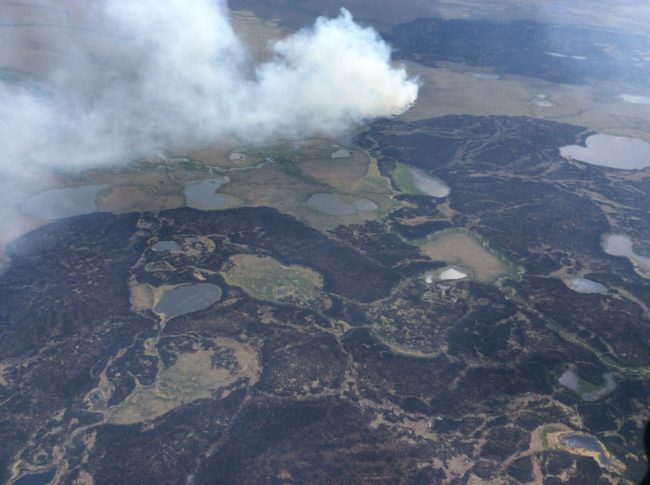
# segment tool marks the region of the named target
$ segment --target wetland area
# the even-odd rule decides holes
[[[429,242],[425,242],[421,247],[422,253],[433,260],[453,264],[457,264],[469,270],[476,280],[484,283],[493,281],[501,276],[505,276],[509,271],[507,265],[495,255],[486,249],[477,239],[466,233],[452,231],[433,236]],[[439,274],[439,279],[459,279],[468,276],[460,270],[449,268]]]

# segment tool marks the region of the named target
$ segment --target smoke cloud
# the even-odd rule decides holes
[[[301,138],[313,136],[334,136],[369,119],[397,114],[408,108],[417,98],[418,86],[403,69],[390,66],[390,48],[373,29],[358,25],[345,9],[334,19],[319,18],[313,27],[299,31],[270,46],[271,58],[256,66],[230,24],[224,0],[104,0],[93,7],[94,30],[115,39],[119,48],[98,60],[95,47],[74,40],[57,38],[57,45],[66,45],[65,62],[48,66],[43,83],[36,87],[0,79],[0,166],[6,176],[22,176],[38,168],[75,169],[118,163],[170,148],[190,146],[227,138],[249,143],[278,138]]]

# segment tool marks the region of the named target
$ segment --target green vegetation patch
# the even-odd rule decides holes
[[[565,432],[569,430],[569,428],[563,424],[551,423],[552,424],[543,425],[537,429],[539,436],[541,439],[541,443],[544,450],[548,449],[550,447],[549,442],[549,435],[555,433]]]
[[[302,306],[314,305],[326,298],[322,292],[323,282],[321,275],[317,272],[311,269],[296,265],[286,266],[272,258],[248,254],[241,254],[230,257],[221,273],[228,284],[242,288],[248,294],[256,299],[274,302],[292,303]]]
[[[400,163],[396,167],[393,172],[393,177],[402,192],[407,194],[418,195],[424,195],[415,185],[414,179],[412,174],[408,166]]]

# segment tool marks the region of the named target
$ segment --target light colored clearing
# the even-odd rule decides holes
[[[233,150],[237,144],[233,141],[225,141],[198,148],[196,147],[189,147],[183,152],[179,152],[179,154],[184,154],[190,159],[210,166],[226,168],[242,168],[256,166],[260,161],[248,157],[237,150]]]
[[[422,438],[431,441],[438,441],[438,436],[433,430],[433,421],[430,417],[416,414],[417,413],[407,413],[399,406],[385,399],[379,402],[368,399],[362,399],[358,402],[363,409],[372,410],[374,416],[368,427],[372,429],[377,429],[384,427],[397,431],[401,434],[407,433],[410,436],[399,438],[409,443],[415,444],[415,437]],[[443,461],[434,459],[441,465],[443,465]],[[397,415],[398,419],[390,419],[396,417]]]
[[[353,192],[361,189],[368,171],[369,160],[367,156],[360,152],[348,152],[348,158],[315,159],[306,161],[298,164],[301,171],[319,181],[327,184],[343,192]]]
[[[606,295],[608,292],[607,288],[603,285],[594,281],[588,279],[575,277],[573,278],[563,279],[563,281],[567,287],[576,292],[584,294],[599,294]]]
[[[508,267],[496,256],[490,252],[479,242],[473,237],[465,233],[459,232],[447,232],[436,236],[433,240],[422,245],[420,249],[422,253],[435,261],[440,261],[468,268],[477,281],[486,283],[494,281],[495,279],[508,273]]]
[[[129,279],[130,299],[131,307],[134,312],[139,312],[149,310],[151,310],[154,304],[154,291],[152,287],[145,283],[138,283],[134,276]]]
[[[401,225],[413,227],[413,226],[417,226],[436,220],[432,217],[428,216],[414,216],[416,217],[404,218],[399,218],[398,221]]]
[[[462,115],[490,116],[494,115],[538,117],[586,127],[594,131],[650,141],[650,123],[647,106],[625,102],[620,98],[621,86],[615,83],[597,82],[587,85],[578,85],[554,83],[530,77],[505,75],[499,80],[486,81],[474,78],[470,67],[463,64],[444,62],[439,63],[439,67],[433,68],[410,62],[404,62],[411,75],[417,76],[421,84],[418,99],[413,107],[397,118],[410,122],[435,117],[455,114]],[[554,106],[537,106],[533,100],[542,91],[553,102]]]
[[[302,180],[278,169],[273,163],[258,169],[244,173],[232,174],[232,182],[223,188],[222,192],[236,196],[244,200],[244,205],[255,206],[266,206],[275,207],[286,212],[292,212],[288,209],[303,204],[303,196],[308,188],[313,188]]]
[[[192,258],[197,258],[209,253],[215,252],[216,244],[207,236],[195,236],[184,238],[182,244],[182,251],[188,256]]]
[[[625,94],[621,94],[620,97],[622,99],[626,102],[631,104],[646,105],[650,105],[650,96],[634,95]]]
[[[146,186],[113,186],[108,194],[98,197],[98,202],[99,210],[111,212],[117,214],[136,212],[150,211],[154,212],[182,207],[184,203],[183,197],[176,194],[162,194],[157,192],[154,187]]]
[[[274,207],[281,211],[292,215],[322,230],[330,229],[340,224],[362,224],[366,221],[373,220],[394,209],[400,203],[392,199],[393,192],[389,180],[379,174],[375,160],[370,160],[364,153],[354,152],[349,159],[330,159],[331,143],[326,143],[327,151],[323,154],[318,150],[302,145],[289,155],[299,161],[292,162],[283,161],[267,164],[258,169],[245,172],[230,172],[232,182],[221,188],[220,192],[231,194],[240,198],[245,205]],[[378,206],[376,211],[360,210],[346,216],[332,216],[318,212],[304,203],[311,194],[330,190],[352,200],[368,199]],[[303,155],[307,157],[317,157],[304,159]]]
[[[84,173],[84,180],[89,183],[98,183],[110,185],[110,191],[103,191],[97,197],[98,210],[117,213],[167,210],[184,206],[184,200],[181,194],[182,185],[171,176],[169,167],[142,162],[117,173],[107,170],[98,170]]]
[[[0,67],[24,70],[33,75],[45,79],[54,65],[65,66],[67,61],[85,62],[87,69],[105,70],[107,74],[106,79],[110,79],[110,70],[116,67],[122,68],[121,59],[129,57],[129,44],[115,32],[97,31],[97,7],[101,9],[101,2],[40,2],[36,0],[28,3],[20,2],[1,2],[0,7],[0,18],[4,19],[0,32],[0,43],[4,48],[0,56]],[[258,62],[264,59],[268,56],[270,42],[284,37],[285,33],[277,22],[262,20],[250,12],[229,10],[229,17],[237,36],[246,45],[248,53]],[[87,57],[78,54],[78,45],[87,46],[90,51]]]
[[[104,70],[107,74],[126,53],[122,43],[118,37],[106,32],[99,33],[93,30],[93,23],[96,27],[96,10],[80,2],[47,2],[47,5],[38,5],[38,2],[3,2],[0,6],[0,18],[4,19],[0,32],[0,43],[3,47],[3,51],[0,55],[0,66],[23,71],[42,79],[47,79],[47,74],[52,72],[52,65],[66,65],[65,61],[85,62],[88,69]],[[90,53],[82,58],[78,53],[78,45],[88,46]],[[115,62],[107,62],[111,58]],[[11,19],[15,25],[10,25]]]
[[[237,34],[238,38],[243,42],[256,61],[260,61],[266,59],[269,55],[269,45],[274,42],[281,39],[285,33],[278,23],[272,20],[266,21],[258,17],[253,12],[242,10],[230,10],[229,13],[233,28]]]
[[[468,470],[472,468],[475,463],[475,459],[466,455],[460,454],[459,455],[455,455],[445,461],[446,468],[452,477],[456,477],[461,480],[465,477]]]
[[[614,136],[603,134],[598,134],[588,137],[585,142],[587,146],[572,145],[559,148],[561,155],[568,159],[574,159],[594,165],[627,170],[635,170],[650,167],[650,143],[634,138]]]
[[[549,444],[548,437],[550,434],[564,432],[570,432],[571,430],[568,426],[558,423],[550,423],[552,424],[541,425],[531,432],[531,439],[529,448],[533,452],[540,452],[549,449]]]
[[[232,384],[243,378],[248,380],[248,385],[253,385],[257,380],[259,373],[259,366],[256,352],[248,345],[224,338],[218,341],[219,345],[232,350],[236,363],[231,367],[216,367],[213,363],[214,350],[201,349],[178,355],[175,363],[170,367],[159,371],[155,384],[149,388],[138,384],[133,392],[119,405],[111,408],[109,422],[117,424],[132,424],[157,418],[180,406],[197,400],[211,397],[215,391]]]
[[[85,470],[81,470],[78,474],[73,483],[73,485],[94,485],[94,479],[92,475],[86,471]]]
[[[293,302],[307,306],[323,298],[322,292],[323,282],[321,275],[314,270],[300,266],[286,266],[271,257],[264,257],[244,254],[231,257],[225,265],[222,274],[227,283],[241,288],[254,298],[275,302]]]

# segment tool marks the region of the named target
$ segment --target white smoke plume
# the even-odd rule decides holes
[[[186,147],[230,137],[246,142],[337,134],[365,120],[402,113],[417,97],[418,86],[403,69],[390,66],[390,48],[373,29],[358,25],[345,9],[337,19],[319,18],[312,28],[304,29],[271,46],[272,58],[255,66],[230,24],[224,0],[106,0],[93,4],[94,30],[116,37],[120,48],[111,56],[98,60],[89,46],[69,41],[64,45],[69,52],[65,61],[49,67],[44,93],[19,84],[0,81],[0,167],[6,175],[39,167],[71,169],[118,163],[172,147]]]

